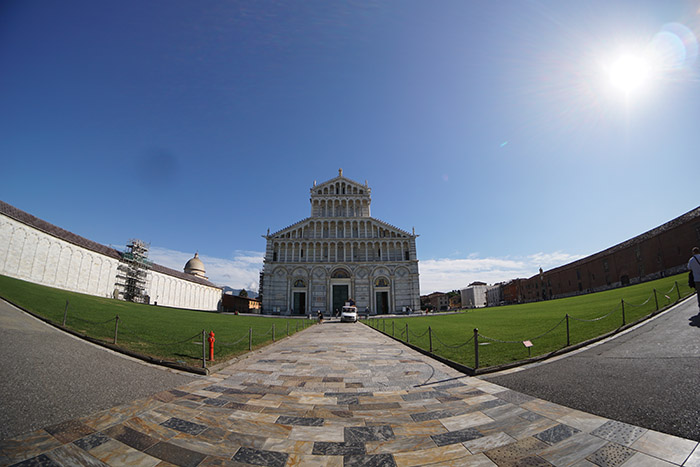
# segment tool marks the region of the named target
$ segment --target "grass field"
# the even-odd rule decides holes
[[[474,330],[478,327],[479,337],[479,368],[509,363],[528,358],[528,349],[521,343],[529,339],[533,344],[531,351],[532,356],[547,354],[565,347],[567,343],[566,314],[569,315],[569,337],[571,345],[596,337],[619,328],[623,324],[622,303],[624,299],[625,322],[630,323],[656,311],[656,300],[660,309],[675,302],[693,292],[687,285],[687,273],[658,280],[608,291],[555,300],[508,306],[478,309],[456,314],[390,319],[373,319],[367,323],[391,335],[406,341],[406,324],[410,343],[429,351],[431,335],[434,353],[469,367],[474,367],[475,361]]]
[[[277,339],[308,327],[315,321],[254,316],[228,315],[139,304],[81,294],[43,286],[0,275],[0,296],[55,323],[62,323],[67,300],[68,304],[66,327],[89,336],[111,343],[115,332],[115,316],[119,315],[118,336],[118,345],[133,351],[167,360],[180,362],[193,366],[201,366],[202,353],[201,334],[203,329],[215,332],[215,361],[220,362],[248,351],[249,341],[249,329],[252,329],[253,349],[272,343],[272,329],[274,324]]]

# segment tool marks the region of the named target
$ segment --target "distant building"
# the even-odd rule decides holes
[[[222,311],[227,312],[250,313],[255,313],[259,314],[261,311],[261,301],[259,300],[226,293],[222,297]]]
[[[444,311],[448,310],[449,306],[449,298],[446,293],[438,292],[434,292],[425,296],[426,297],[426,301],[428,305],[431,309],[440,311]]]
[[[489,287],[486,292],[486,297],[487,307],[498,306],[504,304],[504,284],[496,284]]]
[[[467,308],[478,308],[485,307],[487,304],[486,294],[488,287],[486,283],[480,282],[474,282],[465,288],[460,290],[462,307]]]
[[[461,308],[461,295],[460,293],[449,296],[449,309],[453,309],[456,310]]]

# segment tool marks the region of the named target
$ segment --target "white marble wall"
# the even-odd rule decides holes
[[[5,216],[0,215],[0,274],[44,285],[77,292],[105,297],[111,297],[116,279],[118,260],[114,259],[67,242]]]
[[[111,297],[115,288],[118,260],[62,240],[4,215],[0,215],[0,274],[52,287],[103,297]],[[220,302],[222,293],[220,289],[199,284],[157,272],[151,271],[148,276],[146,291],[151,296],[151,302],[157,301],[158,305],[203,310],[217,310]]]

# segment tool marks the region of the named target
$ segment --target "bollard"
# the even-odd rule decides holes
[[[621,299],[622,313],[622,324],[623,326],[626,324],[625,313],[624,303],[624,299]]]
[[[272,339],[274,343],[275,341],[275,324],[272,324]]]
[[[202,341],[201,339],[202,347],[202,368],[206,368],[206,332],[204,328],[202,331]]]
[[[66,299],[66,303],[64,311],[64,315],[62,325],[65,326],[66,324],[67,314],[67,310],[69,305],[69,301],[67,300]]]
[[[250,327],[249,330],[249,351],[252,351],[252,327]]]
[[[474,328],[474,339],[475,345],[474,343],[475,349],[475,363],[474,370],[478,369],[479,365],[479,353],[478,332],[478,328]]]
[[[432,336],[431,326],[430,328],[430,325],[428,329],[429,341],[429,345],[430,353],[434,352],[433,351]]]
[[[113,342],[116,346],[117,342],[118,328],[119,317],[120,316],[116,315],[115,322],[115,329]]]
[[[209,361],[214,361],[214,350],[215,334],[212,330],[209,334],[208,343],[209,341]]]
[[[405,329],[406,339],[406,343],[409,343],[408,325],[408,324],[409,323],[405,323]]]
[[[570,335],[569,320],[569,316],[567,312],[566,317],[566,327],[567,343],[567,347],[570,346]],[[529,351],[529,348],[528,349]]]
[[[657,293],[656,289],[653,289],[655,301],[656,307],[656,311],[660,310],[659,309],[657,294]]]

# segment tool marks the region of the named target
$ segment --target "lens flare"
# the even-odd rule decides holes
[[[668,23],[662,27],[660,31],[654,36],[650,44],[650,52],[663,70],[671,70],[691,67],[697,59],[698,53],[698,42],[694,33],[687,27],[679,23]]]

